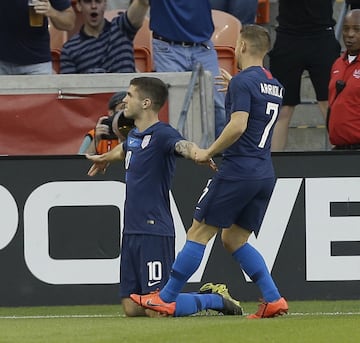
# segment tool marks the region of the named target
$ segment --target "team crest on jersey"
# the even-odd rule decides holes
[[[148,145],[151,139],[151,135],[145,135],[142,141],[141,145],[142,149],[146,148]]]
[[[353,75],[356,79],[360,79],[360,69],[355,69]]]

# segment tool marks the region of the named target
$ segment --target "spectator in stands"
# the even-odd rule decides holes
[[[227,12],[239,19],[243,25],[248,24],[254,24],[255,22],[258,4],[258,0],[210,0],[211,5],[213,9],[221,10],[222,11]]]
[[[102,73],[135,72],[135,65],[133,47],[133,41],[136,33],[143,23],[146,14],[148,9],[148,0],[134,0],[126,11],[121,13],[110,22],[103,17],[106,9],[107,0],[78,0],[77,5],[78,10],[82,12],[84,24],[79,33],[73,36],[69,41],[64,44],[61,54],[60,63],[60,73]]]
[[[210,71],[214,77],[220,74],[217,55],[212,43],[211,38],[214,28],[209,0],[149,0],[150,6],[150,28],[153,32],[153,41],[154,67],[157,72],[173,72],[192,71],[195,65],[199,62],[203,65],[204,70]],[[217,91],[217,86],[214,85],[215,123],[215,136],[217,137],[221,132],[225,124],[224,94]]]
[[[329,109],[327,118],[329,135],[330,142],[335,145],[334,150],[360,150],[360,61],[359,57],[360,51],[360,9],[355,9],[348,12],[344,20],[342,32],[344,44],[346,49],[342,56],[337,59],[332,67],[329,86]]]
[[[285,87],[285,93],[278,121],[274,130],[272,145],[272,151],[281,151],[285,150],[288,134],[288,127],[296,106],[300,103],[301,80],[303,72],[307,70],[314,88],[319,107],[325,119],[328,105],[328,86],[331,66],[340,53],[341,47],[335,36],[334,29],[335,21],[333,17],[333,0],[325,0],[310,1],[306,0],[293,1],[287,0],[279,0],[278,26],[276,30],[276,38],[273,48],[269,53],[270,71]]]
[[[108,105],[108,116],[102,116],[99,118],[95,128],[89,131],[86,135],[79,149],[79,154],[102,154],[109,151],[126,138],[127,133],[133,126],[133,121],[127,119],[122,116],[123,122],[120,129],[118,125],[114,130],[111,124],[119,122],[118,116],[120,116],[121,111],[124,110],[124,104],[122,100],[125,98],[127,92],[123,91],[114,94],[110,99]]]
[[[2,48],[0,50],[0,75],[43,74],[52,74],[52,67],[50,49],[50,40],[48,28],[48,18],[56,29],[63,30],[72,30],[75,24],[75,14],[71,5],[71,0],[39,0],[35,2],[34,9],[36,13],[42,15],[42,25],[35,27],[30,25],[28,4],[26,0],[18,0],[4,1],[0,1],[0,44]]]

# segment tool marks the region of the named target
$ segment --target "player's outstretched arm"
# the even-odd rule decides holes
[[[201,164],[207,163],[212,157],[217,155],[224,151],[227,148],[238,140],[247,128],[248,114],[247,112],[233,112],[230,120],[218,138],[213,142],[209,148],[205,149],[198,149],[196,152],[195,162]]]
[[[247,112],[239,111],[231,114],[230,120],[223,130],[219,137],[215,141],[211,146],[207,149],[210,156],[214,156],[222,152],[238,140],[246,130],[249,115]]]
[[[179,154],[188,159],[196,160],[195,159],[195,155],[198,148],[199,150],[199,148],[196,143],[185,140],[179,140],[175,145],[175,151]]]
[[[88,172],[88,176],[93,176],[97,174],[98,172],[105,173],[107,168],[108,167],[110,163],[115,162],[113,161],[123,160],[125,156],[123,148],[123,144],[119,144],[114,148],[110,151],[101,155],[92,155],[86,154],[86,157],[90,160],[94,162],[92,166],[90,168]]]

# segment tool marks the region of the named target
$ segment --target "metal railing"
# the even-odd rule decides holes
[[[209,125],[207,109],[206,102],[206,96],[205,85],[204,70],[202,65],[199,61],[194,67],[192,73],[190,81],[187,89],[182,108],[179,118],[177,126],[177,130],[186,138],[188,138],[187,121],[187,116],[190,104],[193,97],[195,86],[196,88],[197,83],[199,84],[200,98],[200,104],[201,126],[201,134],[200,147],[204,148],[210,145]]]

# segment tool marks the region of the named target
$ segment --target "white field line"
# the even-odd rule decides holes
[[[11,316],[0,316],[0,320],[3,319],[51,319],[70,318],[116,318],[125,317],[124,315],[120,314],[116,315],[116,314],[112,315],[108,315],[96,314],[86,315],[76,314],[74,315],[42,315],[34,316],[36,315],[23,316],[19,316],[15,315]]]
[[[15,315],[11,316],[0,316],[0,320],[3,319],[50,319],[73,318],[125,318],[124,314],[113,315],[91,314],[87,315],[76,314],[72,315],[43,315],[35,316],[31,315],[27,316],[19,316]],[[341,316],[345,316],[360,315],[360,312],[314,312],[316,313],[308,312],[296,312],[292,313],[289,313],[288,316]],[[244,314],[244,318],[245,316],[247,314]]]
[[[292,312],[288,314],[291,316],[329,316],[346,315],[360,315],[360,312],[317,312],[299,313],[292,313]]]

